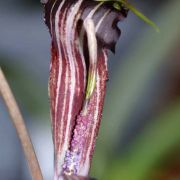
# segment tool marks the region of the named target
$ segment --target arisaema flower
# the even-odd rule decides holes
[[[116,24],[127,16],[127,9],[123,8],[120,11],[113,7],[111,2],[106,3],[89,0],[50,0],[45,3],[45,21],[50,31],[52,41],[50,70],[49,87],[49,92],[51,112],[53,138],[54,144],[55,160],[54,164],[55,168],[55,172],[54,179],[59,179],[62,174],[73,175],[87,176],[89,171],[93,153],[101,119],[106,86],[106,82],[108,78],[107,57],[107,48],[115,52],[115,45],[120,35],[120,31]]]
[[[133,11],[147,22],[146,17],[141,15],[125,0],[112,1],[108,0],[49,0],[44,2],[45,12],[45,21],[49,29],[52,38],[51,57],[49,85],[49,92],[51,113],[54,148],[54,164],[55,168],[54,179],[59,180],[64,175],[69,175],[88,176],[89,171],[101,119],[106,86],[106,82],[108,78],[107,55],[107,50],[109,49],[114,52],[116,43],[120,35],[120,31],[116,24],[127,16],[128,8]]]

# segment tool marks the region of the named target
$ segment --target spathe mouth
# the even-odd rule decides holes
[[[117,26],[117,22],[125,17],[127,12],[126,11],[118,12],[107,4],[99,3],[88,0],[78,0],[74,1],[68,0],[49,0],[45,6],[45,21],[49,28],[52,37],[51,62],[50,69],[49,90],[51,113],[53,137],[55,154],[55,180],[62,174],[75,174],[85,176],[87,177],[92,157],[101,119],[106,85],[106,80],[108,79],[107,70],[107,49],[115,50],[115,45],[120,35],[120,31]]]

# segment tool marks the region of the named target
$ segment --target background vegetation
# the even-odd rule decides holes
[[[157,33],[131,13],[125,21],[119,25],[122,30],[122,35],[117,46],[115,55],[110,53],[109,64],[109,79],[101,129],[98,138],[91,172],[91,176],[95,177],[100,180],[171,180],[180,179],[180,85],[180,53],[179,49],[180,45],[180,0],[148,0],[144,1],[132,0],[130,2],[159,25],[161,32]],[[50,39],[48,31],[43,22],[43,9],[39,2],[35,0],[7,0],[0,2],[0,64],[8,79],[23,113],[35,147],[43,172],[45,179],[52,179],[53,167],[53,146],[52,144],[47,89],[50,53]],[[0,179],[13,180],[30,179],[24,156],[15,131],[12,126],[6,109],[5,109],[1,98],[0,100]]]

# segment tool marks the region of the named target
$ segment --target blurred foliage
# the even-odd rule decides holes
[[[134,49],[125,59],[125,63],[118,67],[110,82],[109,82],[111,89],[107,94],[106,102],[102,126],[100,131],[100,135],[92,168],[92,174],[99,179],[116,180],[122,179],[133,180],[140,180],[147,179],[147,175],[152,169],[153,163],[157,163],[160,157],[158,156],[163,156],[166,151],[173,149],[174,145],[180,143],[179,139],[180,137],[179,131],[180,123],[179,104],[170,111],[169,114],[162,115],[158,118],[154,117],[150,121],[153,123],[146,132],[146,129],[138,135],[137,140],[136,137],[133,144],[130,148],[128,154],[119,154],[114,152],[122,136],[122,130],[129,122],[126,121],[141,98],[148,85],[161,66],[165,63],[167,63],[167,58],[168,54],[172,49],[174,44],[177,43],[177,39],[180,35],[180,29],[179,12],[180,2],[177,0],[169,3],[161,9],[160,9],[157,17],[155,18],[161,30],[160,34],[153,33],[151,30],[147,30],[144,34],[142,34]],[[119,159],[118,156],[124,156]],[[139,138],[142,140],[139,142]]]
[[[179,18],[180,0],[164,1],[154,1],[145,1],[142,3],[156,4],[160,3],[162,7],[157,10],[149,9],[149,11],[156,11],[156,16],[153,17],[162,31],[158,34],[151,30],[148,26],[144,32],[139,36],[136,42],[129,41],[129,43],[135,43],[126,55],[122,63],[116,61],[116,70],[109,79],[102,124],[93,160],[91,176],[101,180],[169,180],[180,179],[180,160],[179,156],[180,144],[180,102],[179,97],[174,98],[172,104],[164,105],[162,111],[151,115],[148,119],[143,119],[148,122],[144,126],[134,137],[130,143],[125,138],[126,144],[123,146],[128,146],[123,153],[119,143],[123,140],[123,132],[126,127],[130,127],[132,123],[137,124],[137,115],[133,114],[136,106],[140,106],[145,93],[151,85],[158,86],[154,88],[159,88],[159,84],[150,84],[159,75],[161,67],[169,61],[173,60],[169,56],[177,45],[180,40],[180,23]],[[47,96],[47,91],[39,82],[36,76],[25,67],[15,63],[17,59],[13,58],[7,62],[7,57],[1,55],[0,60],[1,65],[8,79],[17,99],[23,108],[29,112],[32,116],[42,114],[49,118],[49,112]],[[39,1],[32,1],[30,0],[25,3],[26,7],[39,5]],[[180,58],[179,51],[177,59]],[[21,0],[18,4],[23,4]],[[43,126],[44,121],[41,122]]]
[[[21,105],[23,101],[23,105],[22,105],[24,109],[27,109],[30,114],[39,115],[45,115],[49,114],[49,110],[48,99],[43,98],[48,96],[47,95],[47,89],[43,89],[42,85],[36,80],[36,76],[26,69],[19,64],[15,64],[16,60],[14,58],[8,61],[12,63],[7,64],[7,57],[0,56],[0,60],[2,69],[6,75],[12,89],[15,94],[16,98],[21,96],[21,100],[17,99],[17,100]]]
[[[169,111],[164,113],[155,119],[154,122],[147,127],[136,140],[131,148],[130,152],[126,153],[124,157],[120,158],[111,159],[108,164],[107,168],[108,172],[103,174],[103,180],[116,179],[138,180],[145,179],[149,179],[148,176],[153,167],[157,165],[159,161],[163,159],[171,149],[175,147],[179,144],[180,146],[180,129],[179,131],[180,123],[180,101],[172,106]]]

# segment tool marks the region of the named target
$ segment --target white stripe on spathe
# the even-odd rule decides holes
[[[101,18],[96,26],[96,32],[97,32],[100,26],[105,18],[109,13],[111,10],[107,10]]]
[[[60,167],[59,172],[63,171],[62,170],[63,161],[65,157],[65,152],[68,150],[69,146],[69,138],[72,136],[68,133],[72,133],[71,132],[69,128],[72,126],[70,125],[72,113],[72,105],[74,97],[75,91],[74,92],[76,82],[75,73],[75,65],[76,57],[73,56],[72,51],[72,46],[71,46],[74,40],[75,34],[75,30],[73,27],[74,24],[76,20],[75,18],[78,13],[80,7],[83,1],[84,0],[79,0],[74,6],[69,9],[69,13],[67,17],[65,28],[65,31],[66,33],[64,37],[67,39],[65,39],[67,52],[70,70],[71,76],[70,74],[71,80],[70,87],[72,91],[71,90],[70,97],[69,108],[67,114],[68,114],[66,130],[65,131],[65,137],[64,142],[61,153],[61,157],[62,161],[58,162],[60,163],[59,165]]]
[[[62,57],[60,44],[59,29],[59,14],[62,7],[65,1],[66,0],[63,0],[59,7],[58,8],[58,9],[55,15],[55,33],[58,50],[58,55],[59,67],[58,74],[57,87],[56,91],[55,108],[55,116],[54,123],[55,123],[54,127],[56,127],[58,107],[59,92],[61,83],[62,67]],[[57,131],[56,133],[56,128],[54,128],[54,131],[53,129],[55,135],[54,142],[55,147],[57,143],[56,142],[56,137]],[[52,13],[54,6],[53,7],[51,13]],[[55,5],[55,4],[56,3],[52,4]],[[57,149],[57,147],[54,148]],[[52,24],[52,19],[51,22]],[[52,30],[51,31],[52,33]]]

